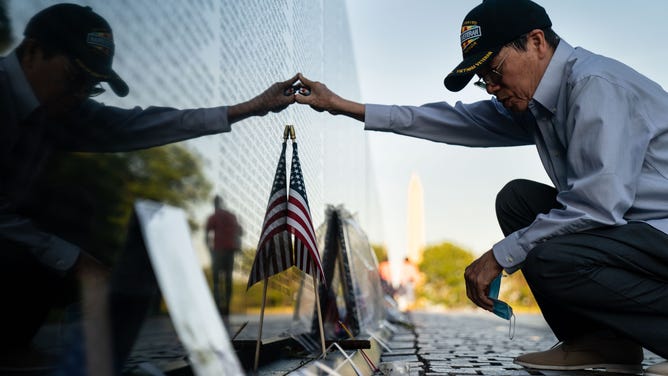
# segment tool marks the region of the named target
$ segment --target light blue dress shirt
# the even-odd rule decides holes
[[[582,48],[574,48],[562,40],[557,48],[526,112],[517,115],[505,109],[495,98],[470,104],[457,103],[453,106],[444,102],[428,104],[419,107],[403,106],[366,105],[365,129],[391,132],[451,144],[481,147],[506,146],[535,144],[546,172],[558,191],[557,200],[563,207],[538,216],[530,225],[511,234],[494,245],[493,252],[498,262],[510,273],[520,268],[528,253],[538,244],[553,237],[603,226],[620,226],[632,221],[645,222],[668,234],[668,94],[659,85],[620,62],[590,52]]]

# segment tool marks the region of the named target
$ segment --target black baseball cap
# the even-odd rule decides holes
[[[112,64],[115,47],[111,28],[106,21],[89,7],[72,4],[57,4],[41,11],[30,19],[24,32],[24,36],[33,38],[58,48],[69,55],[94,79],[108,83],[112,89],[118,96],[123,97],[130,91],[127,85],[112,68]]]
[[[491,60],[503,46],[513,41],[519,37],[535,29],[541,29],[553,26],[543,7],[529,0],[483,0],[483,2],[468,13],[462,24],[460,38],[463,60],[444,80],[444,84],[449,91],[459,91],[465,87],[474,75],[486,62]]]

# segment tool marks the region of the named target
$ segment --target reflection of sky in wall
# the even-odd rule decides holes
[[[124,99],[106,93],[99,98],[102,102],[123,107],[158,105],[182,108],[202,107],[238,103],[249,99],[277,81],[288,79],[299,71],[335,87],[345,96],[359,100],[359,91],[343,1],[202,1],[113,1],[94,0],[73,2],[90,6],[108,20],[114,31],[117,47],[114,68],[130,85],[130,95]],[[205,159],[209,176],[229,207],[238,214],[245,230],[244,247],[252,247],[256,245],[281,144],[284,124],[295,124],[313,219],[316,227],[323,221],[325,204],[342,204],[358,216],[364,228],[376,233],[372,237],[379,239],[379,208],[375,201],[366,138],[361,126],[350,120],[318,113],[304,106],[293,106],[278,114],[245,120],[232,126],[234,132],[188,141]],[[9,5],[15,35],[20,39],[25,23],[37,11],[58,1],[28,1],[10,0]],[[207,201],[200,212],[202,222],[212,206]],[[203,236],[195,235],[196,247],[200,240]]]

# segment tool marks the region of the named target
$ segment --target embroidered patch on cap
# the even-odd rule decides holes
[[[454,73],[459,74],[466,74],[474,71],[477,69],[489,59],[493,54],[493,52],[489,51],[491,52],[488,52],[476,62],[473,65],[455,70]]]
[[[86,42],[93,47],[101,51],[106,55],[110,55],[113,50],[114,46],[113,37],[111,33],[105,32],[91,32],[87,34]]]
[[[471,48],[475,41],[476,41],[482,36],[481,27],[475,24],[465,24],[462,25],[460,38],[462,50],[464,53],[469,48]]]

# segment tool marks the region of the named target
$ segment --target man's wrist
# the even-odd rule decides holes
[[[259,111],[253,103],[252,104],[253,100],[252,100],[229,106],[227,111],[228,121],[230,124],[244,119],[251,116],[259,115]]]
[[[342,114],[360,121],[364,122],[365,114],[365,108],[364,104],[348,100],[338,96],[334,96],[331,102],[331,109],[327,111],[334,115]]]
[[[526,255],[524,251],[518,243],[518,233],[513,233],[495,244],[492,249],[494,257],[507,273],[511,274],[520,269]]]

